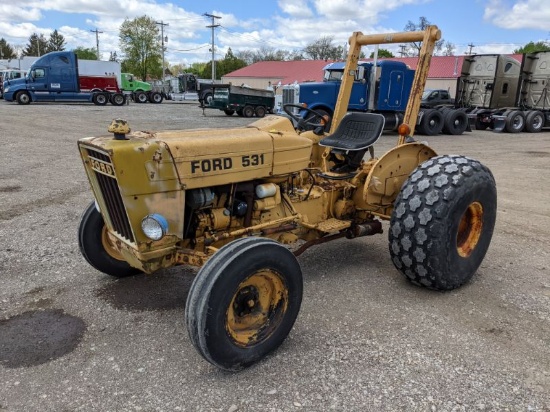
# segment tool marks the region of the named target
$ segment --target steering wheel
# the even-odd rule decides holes
[[[300,130],[308,130],[320,128],[324,128],[327,122],[323,114],[319,113],[314,110],[295,104],[284,104],[283,109],[286,114],[296,122],[296,128]],[[299,113],[297,115],[290,109],[295,108],[299,109]],[[300,116],[300,112],[303,110],[307,113],[304,117]],[[315,122],[314,119],[319,119],[319,122]]]

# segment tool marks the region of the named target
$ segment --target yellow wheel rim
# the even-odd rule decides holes
[[[104,225],[102,229],[101,237],[102,245],[107,254],[114,259],[123,261],[124,259],[121,253],[115,248],[110,239],[108,235],[108,232],[106,226]]]
[[[265,340],[280,326],[288,306],[288,291],[281,276],[277,272],[265,269],[255,273],[240,283],[226,312],[226,329],[230,336],[236,344],[242,347],[252,346]]]
[[[457,250],[459,255],[464,258],[469,257],[475,248],[480,238],[483,224],[483,206],[478,202],[473,202],[468,207],[462,217],[459,224],[457,236]]]

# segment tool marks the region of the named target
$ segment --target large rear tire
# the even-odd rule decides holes
[[[163,99],[163,95],[161,93],[157,92],[151,92],[149,97],[149,101],[152,103],[157,104],[162,103]]]
[[[481,263],[488,249],[492,236],[496,218],[497,196],[495,182],[490,170],[479,162],[463,156],[438,156],[423,162],[406,180],[396,200],[390,223],[389,238],[389,248],[392,260],[397,269],[415,284],[438,290],[452,290],[469,281]]]
[[[105,106],[109,100],[108,96],[105,93],[101,92],[97,92],[92,96],[92,100],[95,105],[101,106]]]
[[[302,275],[300,267],[294,255],[287,249],[273,240],[262,238],[248,237],[235,240],[221,248],[201,269],[193,282],[186,301],[185,317],[190,339],[197,350],[207,361],[222,369],[229,370],[239,370],[259,360],[278,347],[286,338],[293,326],[300,308],[302,297]]]
[[[102,215],[97,210],[93,201],[86,209],[81,217],[78,232],[78,242],[80,250],[83,256],[90,265],[96,269],[108,275],[119,278],[141,273],[138,269],[131,267],[111,244],[107,235],[106,229]]]
[[[248,105],[243,108],[243,116],[247,118],[254,116],[254,108],[251,106]]]
[[[126,102],[125,97],[122,93],[114,93],[111,97],[111,104],[115,106],[123,106],[125,103]]]

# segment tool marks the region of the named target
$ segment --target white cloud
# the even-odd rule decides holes
[[[499,27],[507,29],[533,29],[548,30],[550,18],[550,2],[547,0],[522,0],[516,1],[490,0],[485,8],[484,19]]]

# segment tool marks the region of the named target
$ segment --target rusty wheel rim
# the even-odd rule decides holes
[[[458,227],[457,240],[457,250],[459,255],[465,258],[470,256],[475,248],[481,236],[483,223],[483,206],[478,202],[473,202],[468,207],[462,216]]]
[[[268,339],[279,327],[283,319],[288,306],[288,291],[281,276],[272,270],[264,269],[253,274],[240,283],[233,297],[226,313],[226,330],[231,338],[238,346],[249,347]]]
[[[115,248],[108,235],[108,232],[106,226],[104,225],[102,229],[101,238],[102,245],[107,254],[114,259],[122,261],[124,260],[123,255]]]

